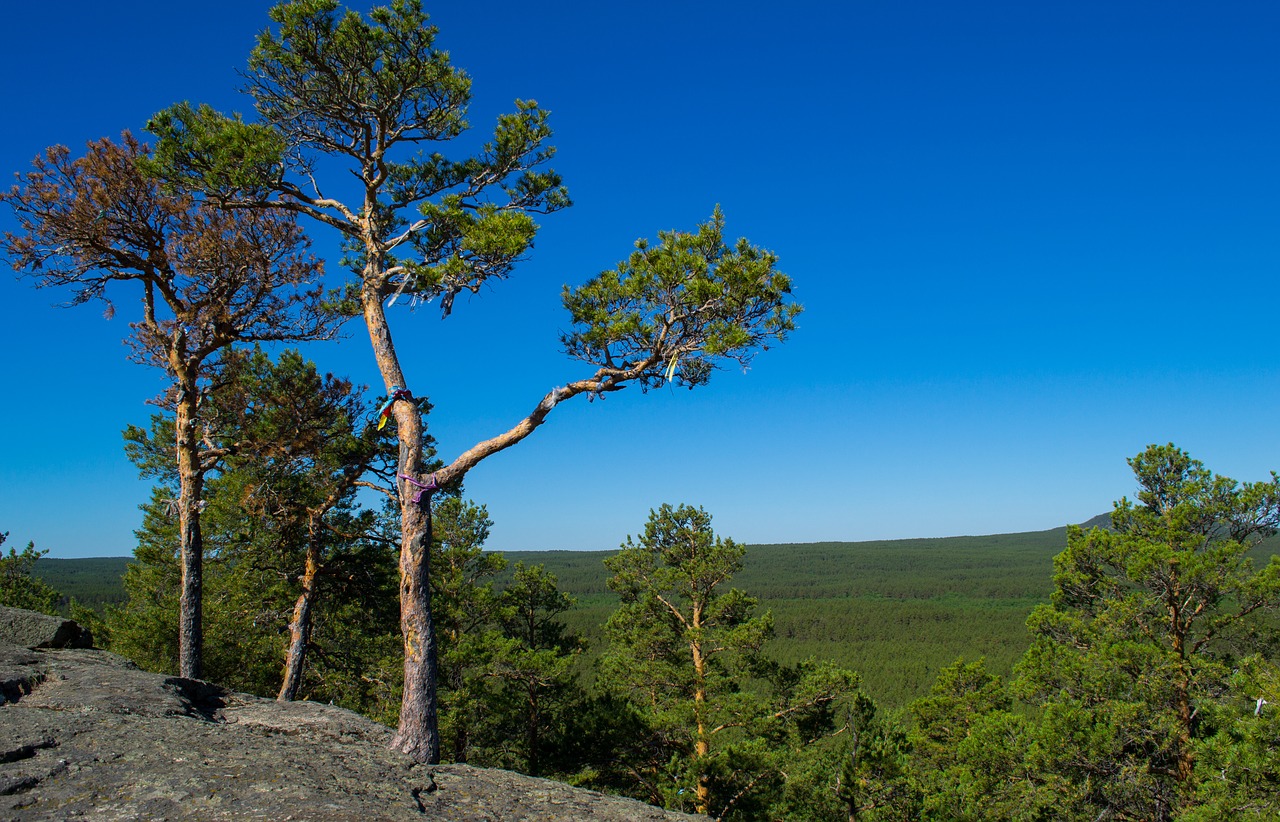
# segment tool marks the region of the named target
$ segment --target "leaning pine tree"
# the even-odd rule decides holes
[[[402,627],[405,651],[405,682],[396,747],[422,761],[438,762],[435,637],[430,602],[431,491],[457,482],[480,461],[528,436],[560,402],[580,394],[656,385],[675,369],[689,387],[703,384],[717,362],[743,363],[768,342],[784,338],[800,308],[787,302],[789,280],[774,270],[775,257],[744,242],[725,246],[720,215],[692,234],[667,234],[653,249],[644,244],[616,270],[564,295],[575,328],[563,338],[567,352],[590,365],[586,373],[548,392],[516,426],[467,450],[443,469],[428,475],[422,455],[424,433],[393,338],[385,309],[398,297],[417,302],[438,299],[447,316],[457,295],[505,278],[531,247],[537,227],[532,215],[554,212],[571,204],[557,173],[543,168],[553,154],[547,116],[534,102],[517,101],[515,112],[499,118],[493,137],[472,157],[413,154],[418,147],[451,141],[465,132],[471,80],[433,46],[435,34],[417,0],[398,0],[369,14],[341,13],[335,0],[294,0],[271,9],[276,28],[261,34],[246,76],[261,122],[221,115],[207,106],[176,105],[154,117],[149,128],[160,138],[154,170],[223,204],[243,209],[283,208],[306,216],[342,233],[351,267],[346,306],[365,321],[385,388],[391,396],[400,444],[398,474],[409,477],[400,498]],[[352,201],[337,199],[317,182],[317,170],[345,165],[359,183]]]

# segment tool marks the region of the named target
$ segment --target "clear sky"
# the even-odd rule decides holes
[[[452,317],[399,309],[392,322],[413,391],[435,403],[430,425],[445,460],[521,419],[550,387],[586,373],[559,352],[560,289],[613,266],[640,236],[693,227],[722,205],[730,232],[776,252],[806,310],[790,343],[762,354],[748,372],[720,372],[705,389],[628,390],[600,402],[566,402],[534,436],[473,470],[466,489],[494,518],[492,549],[613,549],[662,502],[704,505],[720,533],[748,543],[940,536],[1044,529],[1091,518],[1134,489],[1125,460],[1150,443],[1174,441],[1219,473],[1250,481],[1280,467],[1276,306],[1280,291],[1280,5],[1271,0],[1212,3],[1166,0],[814,2],[444,2],[426,3],[443,47],[475,79],[471,123],[483,131],[520,96],[553,111],[557,162],[577,205],[544,219],[536,250],[511,280],[456,306]],[[0,530],[61,557],[130,554],[147,486],[122,454],[120,430],[147,421],[161,375],[127,361],[122,341],[139,310],[136,293],[121,287],[112,321],[97,306],[53,307],[67,296],[1,275]],[[141,130],[151,113],[181,99],[252,113],[237,74],[266,18],[264,2],[67,2],[51,7],[11,3],[0,36],[0,172],[22,172],[42,148]],[[350,324],[343,341],[306,349],[321,368],[381,387],[362,325]],[[316,234],[315,250],[337,262],[333,237]]]

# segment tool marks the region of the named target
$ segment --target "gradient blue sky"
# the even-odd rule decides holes
[[[436,405],[430,424],[445,459],[522,418],[549,387],[585,373],[558,351],[560,289],[613,266],[640,236],[693,227],[721,203],[730,232],[777,252],[806,310],[791,342],[762,355],[748,373],[722,372],[700,391],[630,389],[601,403],[566,402],[532,438],[484,463],[467,478],[468,495],[490,508],[493,549],[609,549],[641,528],[650,508],[667,501],[704,505],[721,533],[749,543],[939,536],[1044,529],[1089,518],[1133,490],[1125,459],[1152,442],[1174,441],[1218,472],[1251,481],[1280,466],[1276,428],[1280,381],[1275,318],[1280,286],[1280,4],[1269,2],[791,2],[428,2],[441,45],[474,77],[473,124],[482,131],[519,96],[553,111],[557,161],[577,205],[545,219],[535,252],[513,280],[457,305],[453,317],[399,309],[392,322],[413,390]],[[118,315],[108,322],[97,307],[53,308],[66,296],[0,275],[0,326],[5,334],[0,411],[0,529],[62,557],[130,554],[147,486],[122,454],[120,429],[148,419],[161,376],[127,361],[122,341],[139,303],[127,287],[117,291]],[[0,171],[22,172],[41,148],[140,130],[152,112],[181,99],[249,113],[236,76],[266,19],[266,3],[70,2],[45,12],[28,3],[7,8],[0,43]],[[307,349],[323,369],[379,384],[363,326],[351,324],[343,341]],[[316,251],[336,259],[333,237],[316,234]]]

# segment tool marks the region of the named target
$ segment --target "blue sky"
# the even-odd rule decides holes
[[[762,354],[749,372],[721,372],[705,390],[624,391],[602,403],[566,402],[532,438],[480,465],[467,479],[468,495],[490,508],[493,549],[609,549],[642,527],[649,509],[667,501],[704,505],[720,533],[748,543],[940,536],[1043,529],[1090,518],[1133,489],[1125,460],[1151,442],[1176,442],[1217,472],[1252,481],[1280,466],[1276,419],[1280,387],[1274,312],[1280,290],[1280,49],[1280,7],[1272,2],[807,2],[427,3],[442,46],[475,80],[471,122],[482,132],[520,96],[552,110],[557,162],[577,205],[544,219],[536,250],[511,280],[459,305],[444,323],[435,311],[397,312],[392,327],[414,391],[435,403],[430,427],[446,460],[522,418],[549,388],[584,373],[559,352],[560,292],[625,258],[636,238],[695,226],[721,204],[729,232],[777,252],[806,310],[790,343]],[[137,295],[122,287],[112,321],[97,307],[53,308],[66,296],[0,275],[0,324],[7,340],[0,366],[0,530],[61,557],[130,554],[147,486],[122,454],[120,430],[148,419],[161,376],[126,360],[127,322],[137,315]],[[0,48],[5,128],[0,133],[0,171],[22,172],[43,147],[138,131],[155,110],[184,99],[249,113],[238,77],[268,4],[233,0],[211,5],[69,0],[53,15],[25,3],[7,10]],[[306,350],[323,368],[371,385],[379,380],[362,326],[348,325],[345,340]],[[315,250],[337,262],[333,237],[316,233]]]

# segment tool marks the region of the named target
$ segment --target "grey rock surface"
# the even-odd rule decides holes
[[[624,799],[512,773],[458,765],[422,766],[387,747],[392,731],[344,709],[307,702],[282,703],[227,691],[208,683],[147,673],[108,652],[80,649],[32,649],[0,643],[0,820],[260,819],[265,820],[424,820],[513,822],[517,820],[677,820],[694,818]]]
[[[73,621],[15,608],[0,606],[0,644],[9,644],[27,648],[90,648],[93,643],[91,633]]]

